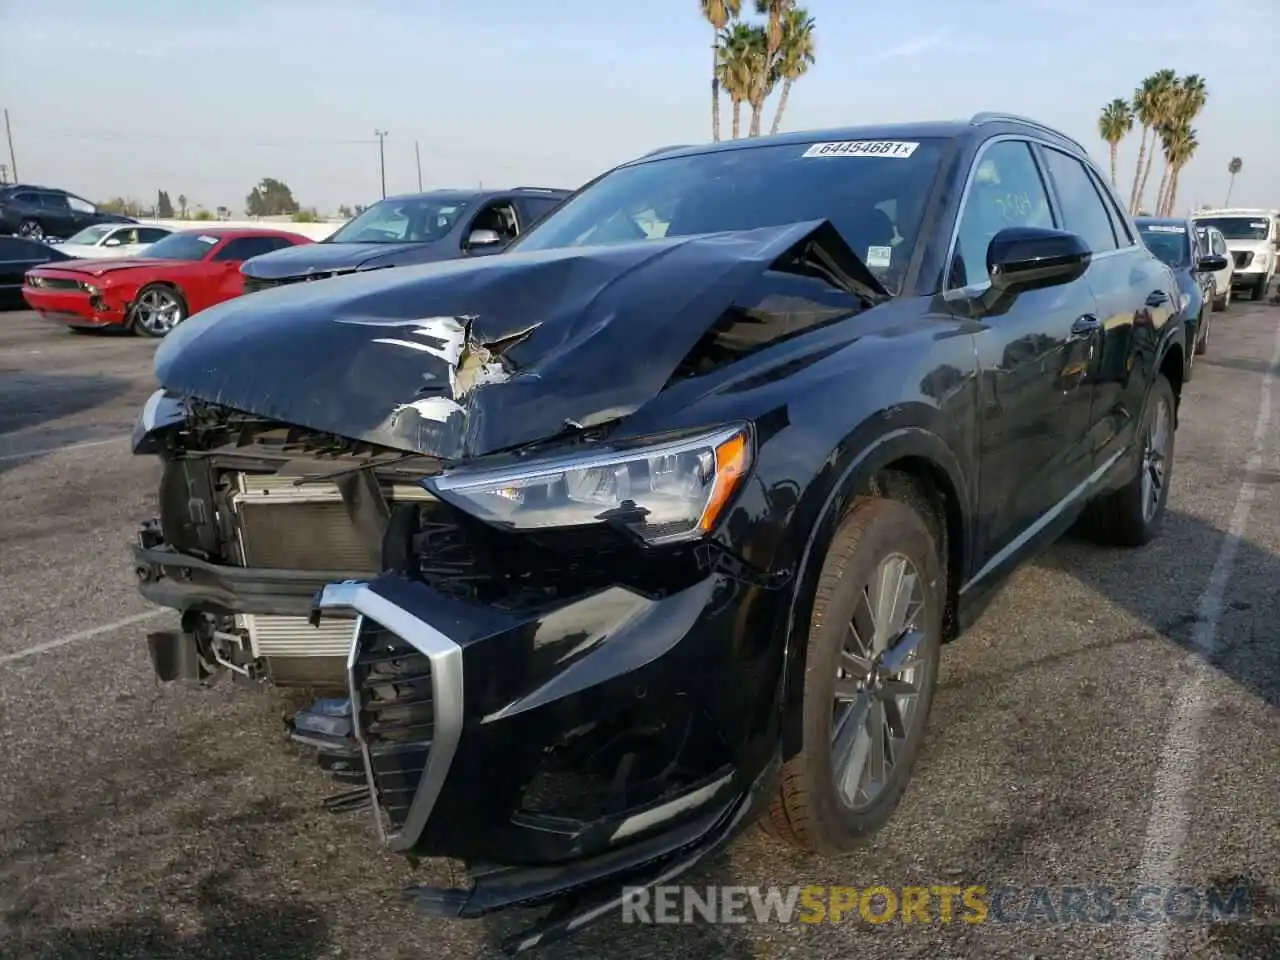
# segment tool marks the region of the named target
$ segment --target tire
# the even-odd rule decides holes
[[[1213,307],[1214,311],[1223,312],[1227,310],[1231,304],[1232,294],[1232,289],[1229,282],[1226,289],[1219,298],[1214,300]]]
[[[1269,277],[1263,276],[1253,285],[1251,293],[1251,299],[1256,302],[1260,302],[1265,300],[1267,291],[1269,286]]]
[[[18,236],[37,241],[43,241],[45,238],[45,233],[43,227],[38,221],[31,219],[25,219],[20,222],[17,233]]]
[[[129,327],[134,333],[154,338],[162,338],[187,318],[187,306],[180,292],[168,284],[152,283],[141,290],[130,308]]]
[[[766,831],[794,846],[821,854],[844,853],[887,821],[901,800],[921,745],[936,685],[945,593],[942,565],[931,529],[915,509],[894,499],[858,497],[834,534],[820,574],[806,648],[801,751],[784,765],[763,825]],[[875,655],[878,702],[849,675],[840,679],[844,694],[854,697],[837,708],[837,669],[850,667],[846,645],[854,646],[859,632],[873,637],[869,644],[884,646],[874,629],[868,600],[882,593],[882,584],[873,585],[884,570],[915,570],[914,593],[919,603],[906,602],[905,626],[889,632],[904,641]],[[886,776],[881,765],[875,793],[851,804],[837,784],[836,731],[848,747],[839,756],[852,760],[860,751],[865,759],[858,769],[869,775],[875,766],[875,749],[865,731],[873,726],[884,735],[895,712],[905,736],[892,738],[894,761]],[[910,672],[896,673],[884,659],[886,653],[912,648]],[[913,684],[914,696],[898,697],[883,686],[884,676]],[[867,724],[854,722],[863,708],[868,709]]]
[[[1173,468],[1175,464],[1175,397],[1169,381],[1159,373],[1152,386],[1138,435],[1141,455],[1137,470],[1125,486],[1095,501],[1088,506],[1083,517],[1085,533],[1095,541],[1104,545],[1133,547],[1143,546],[1156,538],[1162,529]],[[1144,509],[1144,505],[1153,498],[1143,478],[1149,476],[1156,465],[1151,458],[1153,434],[1158,430],[1161,406],[1164,411],[1165,440],[1159,451],[1158,488],[1155,492],[1151,510]]]

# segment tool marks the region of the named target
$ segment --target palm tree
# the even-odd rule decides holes
[[[720,77],[719,73],[720,57],[720,35],[730,21],[740,14],[742,0],[700,0],[700,5],[703,16],[713,26],[713,66],[711,86],[712,94],[712,123],[713,141],[718,142],[720,138]]]
[[[791,86],[814,62],[814,32],[815,26],[814,21],[802,7],[788,10],[782,21],[782,39],[776,67],[782,83],[781,93],[770,130],[771,135],[778,133],[782,117],[788,102]]]
[[[749,133],[752,137],[760,135],[765,101],[771,93],[779,78],[776,62],[770,59],[767,49],[767,29],[756,26],[750,26],[754,38],[750,46],[749,62],[750,64],[748,94],[747,99],[752,111]]]
[[[1235,178],[1242,169],[1242,159],[1239,157],[1233,157],[1228,164],[1228,171],[1230,176],[1229,187],[1224,206],[1229,206]]]
[[[795,6],[794,0],[756,0],[756,12],[767,17],[765,33],[765,56],[767,68],[772,69],[777,60],[783,43],[784,33],[784,24],[787,15]]]
[[[1099,119],[1099,131],[1103,140],[1109,144],[1111,185],[1115,189],[1117,180],[1117,163],[1118,145],[1133,128],[1135,119],[1133,110],[1127,100],[1116,98],[1104,107]],[[784,96],[786,90],[784,85]]]
[[[759,67],[760,48],[763,42],[763,28],[741,23],[736,23],[721,32],[718,53],[718,75],[720,84],[729,95],[732,107],[732,137],[738,139],[740,132],[741,104],[750,100],[755,75]]]
[[[1163,69],[1144,80],[1139,92],[1142,96],[1142,107],[1137,106],[1135,94],[1135,109],[1138,113],[1138,119],[1144,129],[1144,147],[1146,130],[1151,129],[1157,130],[1170,122],[1177,90],[1177,75],[1173,70]],[[1136,208],[1141,206],[1155,153],[1154,142],[1144,164],[1141,150],[1139,157],[1139,168],[1140,178],[1137,183],[1132,206]]]
[[[178,199],[179,219],[186,219],[188,210],[187,206],[188,202],[187,197],[181,193]]]
[[[1163,216],[1172,216],[1176,206],[1179,175],[1183,167],[1188,163],[1198,146],[1196,131],[1188,126],[1180,125],[1167,131],[1166,152],[1166,160],[1173,172],[1169,182],[1167,194],[1164,200]]]
[[[1189,134],[1194,142],[1191,125],[1202,110],[1207,100],[1207,88],[1202,78],[1193,73],[1178,80],[1168,93],[1166,125],[1161,134],[1163,140],[1166,133],[1173,136],[1177,145],[1175,153],[1186,149],[1185,145]],[[1182,167],[1189,160],[1190,153],[1183,158],[1180,166],[1168,162],[1170,150],[1165,146],[1166,164],[1159,195],[1161,203],[1172,213],[1172,203],[1177,191],[1176,182]]]

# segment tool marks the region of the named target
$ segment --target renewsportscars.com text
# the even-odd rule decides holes
[[[940,923],[1138,923],[1249,920],[1253,902],[1247,887],[1216,888],[1139,886],[1130,890],[1109,886],[997,886],[940,884],[925,886],[801,886],[785,887],[729,886],[696,887],[679,885],[625,889],[621,908],[625,923],[823,923],[856,922],[879,924],[894,922],[923,924]]]

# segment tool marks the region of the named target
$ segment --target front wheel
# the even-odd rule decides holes
[[[133,305],[130,314],[130,328],[141,335],[157,338],[164,337],[187,317],[187,307],[184,300],[177,290],[164,284],[153,284],[141,290]]]
[[[43,241],[45,238],[45,232],[41,224],[37,221],[30,219],[25,219],[19,224],[18,231],[18,236],[37,241]]]
[[[820,576],[807,641],[802,716],[802,751],[785,765],[763,826],[770,833],[800,848],[824,854],[843,852],[883,825],[896,808],[904,792],[922,742],[936,684],[944,597],[942,567],[934,539],[923,518],[911,507],[890,499],[858,498],[832,539]]]
[[[1260,302],[1265,299],[1270,279],[1263,275],[1255,284],[1252,289],[1251,297],[1253,301]]]
[[[1162,375],[1157,375],[1151,389],[1146,411],[1137,436],[1140,447],[1140,459],[1137,471],[1125,486],[1089,504],[1083,518],[1085,530],[1092,539],[1103,544],[1134,547],[1144,545],[1157,537],[1164,521],[1175,452],[1175,397],[1169,381]]]

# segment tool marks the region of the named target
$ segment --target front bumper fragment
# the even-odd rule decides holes
[[[476,917],[509,907],[557,902],[557,919],[531,937],[536,942],[573,929],[616,904],[619,885],[654,883],[683,870],[733,835],[776,770],[781,653],[770,627],[779,592],[716,574],[662,597],[645,597],[625,587],[608,588],[532,612],[507,611],[450,597],[422,583],[394,575],[330,585],[317,597],[315,613],[357,615],[348,669],[353,718],[381,835],[390,849],[412,857],[441,856],[467,861],[475,885],[465,890],[411,889],[418,903],[454,917]],[[559,776],[561,790],[534,790]],[[548,773],[563,754],[569,769]]]

